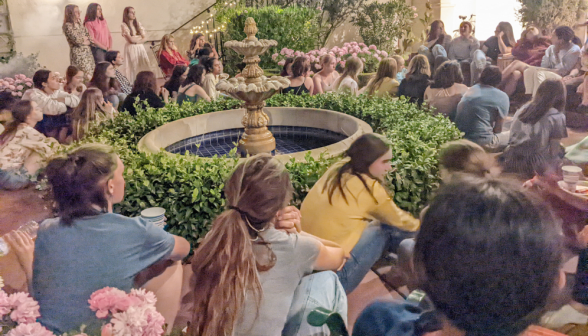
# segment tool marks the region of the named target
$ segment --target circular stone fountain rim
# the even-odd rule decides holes
[[[281,110],[285,112],[292,111],[305,111],[325,113],[354,121],[357,126],[355,132],[343,140],[327,146],[317,148],[307,151],[278,155],[273,156],[283,163],[289,162],[293,157],[297,162],[305,161],[306,154],[310,152],[313,158],[318,159],[323,154],[327,157],[334,157],[343,154],[352,142],[360,136],[364,134],[373,132],[371,126],[364,121],[347,114],[331,110],[299,107],[268,107],[264,108],[269,115],[273,115],[274,111]],[[231,109],[203,114],[184,118],[173,121],[160,126],[144,135],[139,142],[137,147],[140,152],[155,153],[162,151],[169,155],[184,155],[168,152],[165,148],[181,140],[175,140],[159,147],[155,143],[155,137],[160,130],[167,128],[172,128],[176,125],[185,125],[188,121],[214,117],[220,114],[234,113],[239,112],[240,116],[245,113],[245,109]],[[193,134],[189,137],[193,137],[221,130],[210,129],[205,132],[198,134]],[[204,160],[210,160],[213,158],[199,156],[193,155]],[[279,124],[269,126],[300,126],[296,125]],[[238,126],[234,128],[242,128],[242,126]],[[314,127],[312,126],[302,126],[303,127]]]

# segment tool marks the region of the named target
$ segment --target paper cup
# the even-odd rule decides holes
[[[158,207],[151,207],[153,208],[148,208],[143,210],[141,213],[141,217],[142,217],[147,220],[152,221],[157,221],[163,218],[166,211],[164,208]]]

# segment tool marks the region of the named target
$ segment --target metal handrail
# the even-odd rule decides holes
[[[171,33],[172,35],[181,29],[189,23],[205,12],[209,12],[210,9],[216,5],[216,0],[213,4],[204,10],[199,13],[173,31]]]

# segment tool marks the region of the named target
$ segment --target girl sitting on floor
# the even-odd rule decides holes
[[[188,334],[193,336],[240,335],[323,335],[327,327],[311,327],[307,321],[308,313],[319,306],[339,313],[346,321],[347,311],[346,296],[334,272],[313,272],[339,269],[345,261],[343,250],[332,243],[318,239],[302,232],[289,234],[275,228],[276,215],[289,204],[292,196],[292,186],[288,171],[279,161],[267,154],[259,154],[239,164],[225,185],[224,194],[227,200],[227,209],[214,220],[211,231],[200,244],[192,259],[193,278],[190,286],[192,291],[186,295],[183,302],[192,302],[193,309],[182,309],[191,313]]]
[[[105,120],[114,118],[116,111],[113,107],[111,102],[105,102],[101,90],[94,88],[89,88],[84,92],[80,103],[73,113],[72,118],[73,140],[80,140],[88,130],[92,124],[99,124]]]
[[[376,261],[380,259],[385,251],[390,250],[395,253],[402,241],[413,236],[420,222],[395,204],[382,184],[387,174],[391,169],[392,152],[389,144],[381,136],[374,134],[365,134],[352,143],[346,154],[347,158],[330,168],[313,187],[305,198],[301,208],[303,230],[318,237],[332,241],[342,246],[345,251],[351,255],[350,259],[338,273],[339,278],[347,293],[353,292]]]
[[[49,156],[53,155],[59,146],[55,139],[46,137],[34,128],[37,123],[43,119],[43,114],[37,103],[33,101],[22,100],[15,103],[11,108],[13,118],[4,131],[0,135],[0,189],[15,190],[24,188],[31,184],[31,180],[35,179],[40,169],[45,166],[45,161]]]

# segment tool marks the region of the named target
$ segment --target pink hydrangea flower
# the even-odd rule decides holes
[[[25,82],[25,85],[29,87],[32,87],[33,85],[33,83],[29,81]]]
[[[9,89],[13,91],[17,89],[16,88],[14,85],[9,85],[9,87],[8,85]]]
[[[21,92],[17,92],[17,96],[20,97],[24,96],[23,95],[23,93]]]
[[[146,312],[146,317],[147,325],[144,327],[142,336],[161,336],[164,332],[163,325],[165,324],[165,320],[163,316],[158,312],[154,309],[151,309]]]
[[[386,51],[382,51],[381,54],[383,57],[388,57],[388,53]]]
[[[96,311],[96,316],[99,318],[106,318],[110,312],[113,314],[118,312],[127,310],[130,306],[139,302],[137,298],[128,296],[124,291],[114,288],[106,287],[93,293],[90,298],[89,302],[91,310]]]
[[[130,296],[138,298],[144,304],[153,306],[157,303],[157,299],[154,293],[141,288],[142,289],[131,289],[129,296],[130,294]]]
[[[357,53],[353,53],[352,56],[353,57],[357,57]]]
[[[339,64],[343,67],[345,67],[346,61],[340,61],[340,63]]]
[[[274,53],[272,56],[272,59],[275,61],[279,55],[278,53]]]
[[[15,328],[8,332],[7,336],[56,336],[44,327],[39,323],[30,323],[28,324],[20,324]]]
[[[364,43],[359,43],[359,46],[363,48],[363,47],[367,47],[368,46]]]
[[[279,67],[280,66],[284,66],[286,62],[286,60],[282,60],[278,62]]]
[[[20,91],[24,89],[25,88],[21,85],[19,85],[15,88]]]
[[[17,92],[13,91],[12,90],[11,95],[16,97],[17,96]]]
[[[318,64],[316,64],[315,67],[317,70],[321,70],[322,69],[322,65]]]
[[[0,321],[2,317],[10,312],[12,308],[12,304],[10,300],[8,295],[2,290],[0,290]]]
[[[21,292],[17,292],[9,296],[9,300],[13,308],[10,318],[14,321],[18,323],[33,323],[40,316],[38,303],[33,299],[26,293]]]
[[[369,46],[369,49],[373,50],[377,50],[377,47],[376,46],[372,44],[372,45]]]
[[[418,13],[415,12],[414,14],[414,18],[417,18],[418,17]]]

